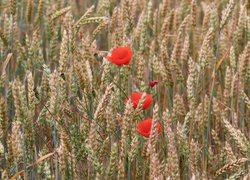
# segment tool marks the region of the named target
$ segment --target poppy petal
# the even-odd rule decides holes
[[[138,133],[147,138],[149,138],[151,129],[152,127],[152,119],[148,119],[146,120],[145,120],[141,122],[137,125],[137,129]],[[160,123],[157,123],[157,129],[158,129],[157,133],[160,134],[161,132],[161,127]]]
[[[140,93],[133,93],[130,97],[131,101],[132,101],[134,109],[135,107],[136,109],[142,96],[142,94]],[[153,100],[152,96],[148,94],[146,94],[146,98],[143,105],[142,109],[145,110],[152,104]]]
[[[128,47],[120,47],[113,49],[113,52],[112,50],[111,56],[109,56],[107,57],[108,61],[118,66],[125,65],[129,65],[130,62],[132,58],[132,52],[130,48]]]
[[[108,56],[107,59],[107,60],[113,64],[118,65],[116,66],[121,66],[123,64],[118,61],[118,63],[112,56]]]
[[[151,104],[153,100],[152,96],[148,94],[146,95],[146,99],[144,103],[143,110],[147,109]]]

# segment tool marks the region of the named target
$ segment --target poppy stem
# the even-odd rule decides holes
[[[122,104],[121,97],[121,93],[122,89],[121,91],[122,87],[119,92],[119,97],[120,101],[119,106],[120,104],[120,109],[122,109]],[[118,82],[121,86],[121,68],[120,67],[118,71],[119,73],[119,77]]]
[[[121,86],[116,83],[113,81],[113,84],[117,87],[118,87],[119,90],[124,94],[127,99],[128,99],[128,96],[124,91]]]

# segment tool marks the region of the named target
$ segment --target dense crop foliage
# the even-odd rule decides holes
[[[108,179],[155,179],[160,180],[173,179],[250,179],[250,24],[250,1],[244,0],[94,0],[0,0],[0,156],[0,179]]]

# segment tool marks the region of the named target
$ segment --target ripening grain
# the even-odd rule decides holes
[[[0,0],[0,179],[96,179],[105,180],[128,179],[149,180],[208,179],[250,179],[250,15],[250,2],[246,0],[135,0],[35,0]]]

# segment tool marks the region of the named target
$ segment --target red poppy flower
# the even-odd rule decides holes
[[[131,49],[128,47],[118,47],[120,48],[115,48],[112,52],[111,56],[109,56],[107,57],[108,61],[109,61],[114,64],[118,66],[118,67],[124,65],[128,65],[130,62],[132,58],[132,54],[133,56]]]
[[[153,87],[159,83],[158,81],[151,81],[149,85],[152,87]]]
[[[134,109],[135,107],[136,109],[142,96],[142,94],[140,93],[133,93],[130,97],[131,101],[132,101]],[[153,100],[152,96],[148,94],[146,94],[146,98],[143,105],[142,109],[144,110],[148,108],[151,104]]]
[[[152,119],[148,119],[146,120],[145,120],[139,123],[137,127],[137,129],[138,133],[147,138],[150,136],[150,133],[152,125]],[[158,134],[162,133],[161,132],[161,127],[160,123],[157,123]]]

